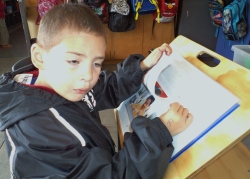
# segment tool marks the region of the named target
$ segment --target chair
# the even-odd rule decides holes
[[[15,71],[25,66],[32,64],[31,59],[31,57],[26,57],[22,59],[21,59],[15,63],[12,67],[12,71]]]

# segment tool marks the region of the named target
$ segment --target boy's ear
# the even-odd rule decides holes
[[[34,66],[39,69],[42,70],[44,69],[44,63],[42,58],[43,54],[43,50],[44,51],[41,46],[40,46],[36,43],[34,43],[31,47],[31,59]]]

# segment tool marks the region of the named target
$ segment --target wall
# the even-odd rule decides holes
[[[170,43],[174,38],[174,22],[164,24],[160,24],[156,23],[153,29],[153,33],[152,34],[153,17],[151,13],[147,15],[140,15],[138,20],[136,22],[136,27],[134,30],[126,32],[111,32],[108,28],[107,24],[104,24],[106,28],[107,32],[108,42],[107,41],[106,57],[105,64],[115,64],[123,60],[130,54],[143,54],[144,56],[148,55],[148,51],[153,48],[159,47],[162,43]],[[35,23],[37,16],[37,12],[36,8],[37,0],[27,0],[26,3],[27,9],[26,13],[28,26],[31,38],[36,38],[38,27]]]

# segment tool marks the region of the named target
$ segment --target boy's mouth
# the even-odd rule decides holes
[[[85,94],[90,90],[86,89],[74,89],[75,93],[80,94]]]

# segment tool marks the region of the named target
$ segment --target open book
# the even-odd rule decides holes
[[[142,115],[151,119],[162,114],[168,110],[171,103],[178,102],[190,110],[188,111],[193,114],[194,119],[191,125],[184,131],[173,137],[173,141],[174,151],[171,160],[171,162],[192,145],[211,129],[214,127],[228,115],[236,109],[239,105],[239,99],[232,93],[217,82],[213,80],[183,58],[180,54],[174,52],[169,56],[164,54],[158,63],[145,75],[144,80],[139,91],[121,104],[117,109],[120,122],[121,133],[130,132],[132,131],[130,124],[136,115]],[[142,105],[145,105],[144,110],[140,110]]]

